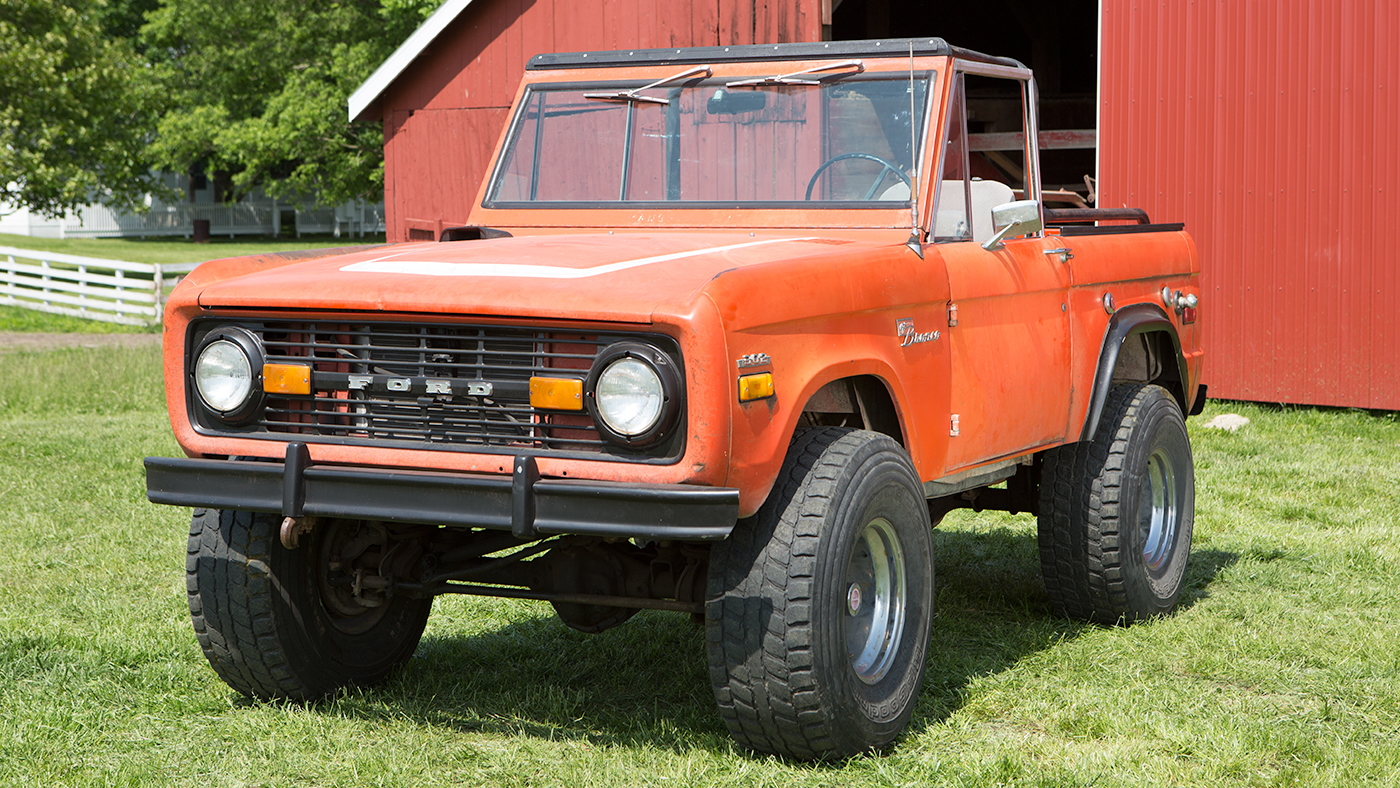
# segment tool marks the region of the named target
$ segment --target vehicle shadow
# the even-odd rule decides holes
[[[443,627],[432,620],[414,658],[385,684],[325,702],[323,711],[360,717],[401,719],[468,732],[531,736],[549,740],[576,740],[599,746],[618,745],[670,749],[678,752],[699,749],[722,751],[730,747],[729,738],[715,710],[705,662],[704,627],[684,614],[644,610],[622,625],[598,634],[583,634],[565,627],[546,603],[505,602],[492,599],[447,600],[448,614],[457,621]],[[492,606],[508,606],[509,624],[466,635],[455,624],[474,618],[498,618],[502,611]]]
[[[968,685],[976,678],[1005,671],[1024,658],[1104,627],[1055,616],[1044,588],[1035,531],[1000,527],[971,530],[941,527],[935,531],[935,549],[938,560],[936,617],[929,649],[928,668],[910,730],[917,731],[944,721],[965,703]],[[1212,549],[1192,550],[1177,615],[1208,595],[1208,587],[1220,571],[1238,560],[1237,554]]]
[[[706,664],[704,628],[683,614],[646,611],[619,627],[592,636],[565,628],[544,603],[522,603],[473,598],[442,603],[412,662],[384,685],[323,703],[323,712],[375,719],[405,719],[459,730],[580,741],[599,746],[622,745],[686,751],[737,751],[715,710]],[[935,531],[937,612],[928,654],[928,670],[910,729],[916,732],[943,721],[964,704],[967,686],[976,678],[1001,672],[1030,656],[1097,627],[1054,617],[1042,586],[1034,533],[1020,529],[939,530]],[[1194,551],[1182,605],[1188,607],[1205,596],[1216,573],[1236,560],[1234,553]],[[500,627],[471,632],[482,618],[502,620]]]

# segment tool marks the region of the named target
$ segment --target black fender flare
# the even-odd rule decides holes
[[[1094,437],[1104,406],[1112,385],[1112,376],[1124,342],[1132,336],[1147,333],[1166,333],[1171,339],[1178,367],[1180,391],[1172,392],[1185,415],[1191,403],[1187,401],[1190,382],[1179,336],[1175,326],[1161,307],[1150,303],[1140,303],[1123,307],[1112,315],[1102,345],[1089,407],[1080,440],[1087,441]]]

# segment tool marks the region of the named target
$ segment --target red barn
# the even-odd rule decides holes
[[[1201,248],[1204,270],[1202,310],[1207,321],[1207,379],[1214,397],[1400,410],[1400,251],[1388,239],[1400,221],[1388,214],[1385,190],[1400,182],[1400,153],[1394,144],[1400,116],[1400,10],[1380,0],[1065,0],[1055,3],[1008,0],[995,16],[956,0],[448,0],[350,99],[351,117],[382,120],[385,133],[386,220],[390,240],[431,239],[444,227],[464,223],[527,60],[539,52],[668,47],[936,35],[956,45],[1020,59],[1035,69],[1041,92],[1041,128],[1066,132],[1044,165],[1047,185],[1086,191],[1096,183],[1100,206],[1143,206],[1155,221],[1185,221]]]
[[[1387,207],[1400,190],[1400,5],[1376,0],[1290,0],[1286,2],[1140,2],[1105,0],[1102,18],[1100,206],[1144,206],[1153,217],[1187,222],[1203,258],[1203,309],[1210,309],[1207,338],[1208,380],[1212,397],[1400,410],[1400,218]]]
[[[383,120],[385,141],[385,207],[389,241],[436,237],[441,227],[464,223],[513,99],[527,59],[542,52],[821,40],[819,3],[739,3],[722,0],[447,0],[350,99],[351,118]]]

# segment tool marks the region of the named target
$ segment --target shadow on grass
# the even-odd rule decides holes
[[[400,719],[462,731],[531,736],[548,740],[576,740],[599,746],[618,745],[668,749],[726,751],[732,746],[715,710],[705,664],[703,627],[684,614],[643,611],[619,627],[592,636],[575,632],[559,621],[545,603],[539,603],[539,614],[478,635],[426,635],[412,661],[389,682],[374,690],[354,693],[326,703],[326,710],[371,718]]]
[[[1179,611],[1188,609],[1204,598],[1208,597],[1209,585],[1213,582],[1220,572],[1236,563],[1240,557],[1239,553],[1210,549],[1197,549],[1192,551],[1179,601]]]
[[[458,730],[586,742],[596,746],[631,746],[685,751],[737,752],[714,708],[707,668],[703,627],[681,614],[646,611],[619,627],[594,636],[570,631],[540,602],[539,615],[477,635],[432,635],[425,637],[414,660],[390,681],[376,690],[351,693],[322,705],[325,711],[370,719],[403,720]],[[966,687],[977,677],[1004,671],[1029,655],[1043,651],[1096,627],[1054,617],[1043,589],[1034,534],[994,528],[989,532],[935,531],[935,550],[938,557],[937,610],[928,656],[928,670],[909,730],[916,732],[942,722],[964,704]],[[1217,573],[1237,558],[1232,554],[1207,549],[1194,552],[1181,603],[1186,608],[1202,598]]]
[[[1103,627],[1056,616],[1051,609],[1041,574],[1036,534],[1002,527],[986,531],[936,530],[934,547],[939,558],[937,615],[929,648],[928,669],[910,730],[917,731],[944,721],[965,703],[967,687],[975,678],[1002,672],[1028,656]],[[1186,610],[1208,594],[1208,587],[1219,572],[1239,559],[1236,554],[1217,550],[1192,550],[1177,610]]]

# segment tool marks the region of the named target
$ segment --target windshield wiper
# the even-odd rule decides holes
[[[710,66],[699,66],[629,91],[620,91],[608,93],[586,93],[582,96],[586,99],[617,101],[633,101],[653,103],[665,105],[670,103],[670,99],[640,95],[640,91],[646,90],[697,75],[708,77],[713,73]]]
[[[865,71],[862,61],[858,60],[850,60],[825,65],[787,74],[740,80],[727,83],[725,87],[779,85],[821,85],[820,79],[800,79],[804,75],[834,70],[854,68],[853,74]]]

